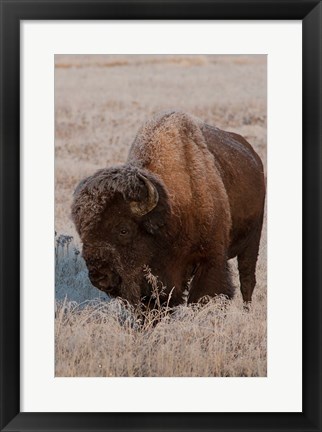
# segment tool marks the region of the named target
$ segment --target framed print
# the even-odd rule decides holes
[[[130,2],[44,1],[40,3],[1,0],[1,12],[1,256],[1,430],[237,430],[321,430],[321,246],[320,241],[321,49],[321,3],[317,1],[241,2]]]

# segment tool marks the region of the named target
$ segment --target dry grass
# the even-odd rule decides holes
[[[242,134],[252,143],[266,166],[266,56],[71,56],[56,56],[55,85],[55,180],[56,192],[55,224],[57,232],[69,235],[56,238],[56,376],[266,376],[266,220],[264,226],[257,269],[257,285],[255,289],[252,308],[248,314],[243,311],[235,260],[231,264],[234,281],[237,288],[235,298],[225,309],[220,298],[203,306],[183,306],[166,315],[158,309],[141,323],[138,315],[119,301],[110,301],[90,284],[85,265],[79,253],[80,243],[69,215],[73,189],[82,178],[100,168],[125,161],[129,147],[140,124],[155,112],[171,108],[178,108],[198,116],[213,125]]]
[[[151,283],[155,305],[153,310],[137,310],[120,300],[105,301],[101,299],[82,302],[60,301],[56,303],[55,335],[56,369],[56,376],[108,376],[146,377],[215,376],[219,377],[232,376],[266,376],[266,313],[263,301],[255,301],[250,312],[244,312],[240,296],[232,302],[220,297],[198,304],[189,306],[185,305],[172,309],[160,306],[160,293],[157,279],[146,267],[147,279]],[[70,280],[76,275],[81,273],[85,266],[75,248],[70,246],[67,239],[65,251],[62,255],[63,246],[58,246],[57,264],[59,268],[56,274],[69,274]]]
[[[217,377],[238,376],[266,376],[266,339],[262,337],[265,332],[265,309],[255,304],[251,313],[243,312],[240,302],[235,302],[224,307],[221,299],[202,306],[198,305],[191,307],[183,306],[179,307],[169,315],[148,314],[143,324],[137,316],[129,311],[120,301],[114,300],[110,302],[91,301],[81,305],[65,302],[56,304],[56,376],[75,376],[162,377],[213,376]],[[157,317],[160,323],[154,325]]]

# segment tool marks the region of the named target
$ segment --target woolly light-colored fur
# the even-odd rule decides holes
[[[137,200],[139,195],[145,187],[137,174],[142,173],[159,183],[163,184],[159,179],[155,179],[152,173],[147,173],[143,170],[139,170],[136,166],[129,164],[124,166],[117,166],[99,170],[93,175],[83,180],[77,187],[74,193],[74,201],[72,209],[72,213],[73,219],[80,234],[85,234],[95,227],[100,220],[101,216],[109,201],[113,198],[115,193],[121,193],[125,200],[133,201]]]
[[[213,156],[209,151],[200,127],[204,124],[201,120],[184,112],[172,111],[158,114],[142,126],[137,135],[131,148],[127,163],[135,163],[139,160],[142,167],[154,173],[162,178],[166,186],[174,212],[182,214],[190,214],[198,226],[211,224],[214,218],[219,216],[223,217],[229,230],[231,224],[228,198],[220,175],[217,169]],[[219,215],[214,215],[214,208],[223,213]],[[220,207],[214,204],[218,201],[222,201]]]
[[[75,196],[72,215],[79,232],[84,233],[94,228],[106,206],[116,192],[122,193],[124,199],[135,200],[139,193],[142,184],[138,177],[139,170],[144,173],[148,172],[158,182],[165,185],[166,190],[171,202],[173,212],[180,220],[189,214],[195,225],[204,230],[207,238],[209,224],[212,224],[214,217],[219,216],[224,218],[229,229],[231,222],[228,200],[226,192],[219,173],[216,167],[213,155],[209,152],[200,128],[202,121],[186,113],[173,111],[158,114],[141,127],[132,145],[126,165],[112,167],[100,170],[93,175],[82,181],[75,191]],[[214,208],[224,214],[214,215]],[[215,206],[215,201],[222,201],[220,206]],[[183,226],[185,221],[179,220]]]

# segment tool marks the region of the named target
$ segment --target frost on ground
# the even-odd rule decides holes
[[[75,244],[72,236],[64,235],[65,234],[57,235],[56,233],[55,244],[55,296],[56,300],[63,300],[80,303],[89,300],[96,299],[109,300],[108,296],[91,285],[88,275],[87,268],[84,261],[81,256],[80,247]]]
[[[55,228],[57,232],[55,244],[56,295],[55,316],[55,376],[266,376],[267,363],[266,294],[266,217],[264,224],[256,275],[257,283],[250,312],[243,311],[235,259],[231,263],[236,292],[235,298],[227,304],[221,299],[212,300],[205,305],[182,306],[169,313],[157,309],[142,320],[142,316],[118,300],[112,300],[91,285],[81,253],[80,241],[70,218],[70,210],[73,190],[80,180],[101,168],[125,162],[130,145],[140,125],[155,112],[174,108],[186,111],[217,127],[241,134],[252,144],[266,165],[266,56],[191,56],[55,55]]]
[[[72,302],[57,302],[55,318],[55,376],[156,377],[211,377],[266,376],[266,312],[260,303],[256,302],[250,313],[244,312],[240,300],[227,305],[223,299],[211,300],[207,305],[181,306],[170,312],[155,311],[147,314],[143,319],[119,300],[106,301],[94,300],[79,304]]]

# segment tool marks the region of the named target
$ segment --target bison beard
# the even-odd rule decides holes
[[[152,294],[151,287],[144,275],[144,269],[149,268],[165,288],[163,300],[173,306],[182,303],[188,280],[194,275],[189,287],[188,302],[198,302],[202,297],[222,294],[231,299],[234,291],[230,279],[227,260],[237,256],[241,290],[244,302],[250,302],[256,282],[255,273],[263,219],[265,192],[263,166],[260,159],[251,146],[243,137],[208,125],[200,120],[185,113],[174,111],[157,115],[141,127],[131,147],[126,164],[101,170],[81,182],[75,190],[72,208],[72,217],[83,244],[83,253],[93,285],[113,296],[119,296],[134,304],[142,302],[148,303]]]

